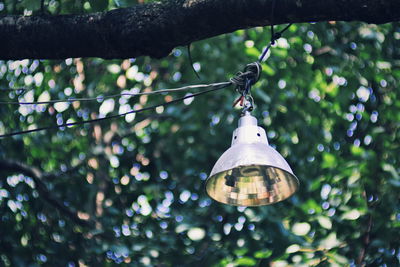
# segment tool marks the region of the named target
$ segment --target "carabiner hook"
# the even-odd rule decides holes
[[[249,112],[253,111],[254,107],[254,101],[253,97],[249,94],[245,96],[245,101],[244,106],[242,112],[242,114],[251,113]]]

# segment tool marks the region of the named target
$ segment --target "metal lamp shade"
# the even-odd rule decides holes
[[[258,206],[272,204],[283,200],[289,197],[298,189],[299,183],[296,177],[288,164],[285,160],[276,150],[269,146],[266,134],[263,128],[257,126],[257,122],[256,118],[248,114],[240,118],[238,127],[233,134],[231,147],[220,157],[213,168],[209,177],[206,182],[206,191],[210,197],[222,203],[239,206]]]

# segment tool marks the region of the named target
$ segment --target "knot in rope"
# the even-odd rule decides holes
[[[272,38],[271,39],[271,45],[274,45],[276,41],[282,37],[282,33],[280,32],[276,32],[278,33],[274,33]]]
[[[233,108],[240,102],[240,106],[244,107],[243,111],[251,111],[254,105],[254,101],[251,95],[250,89],[252,85],[253,85],[259,80],[262,69],[260,63],[256,62],[252,62],[254,63],[247,64],[243,72],[239,72],[233,77],[230,80],[231,83],[236,85],[236,91],[241,95],[233,104]]]
[[[259,80],[262,68],[261,67],[260,63],[256,62],[252,62],[254,63],[247,64],[243,72],[239,71],[235,76],[230,79],[230,83],[231,82],[236,85],[236,90],[242,95],[248,94],[249,88],[253,85]]]

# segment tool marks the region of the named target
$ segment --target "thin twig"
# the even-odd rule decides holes
[[[362,249],[361,250],[356,262],[357,266],[365,266],[364,260],[365,258],[366,252],[370,243],[370,233],[372,226],[373,221],[372,219],[372,215],[369,215],[368,223],[366,231],[363,238],[363,243],[364,245]]]
[[[201,79],[198,72],[197,71],[194,67],[193,63],[193,59],[191,53],[191,43],[187,45],[187,50],[188,54],[189,62],[193,71],[198,79],[199,80],[201,81]]]
[[[32,167],[20,162],[2,159],[0,162],[0,169],[5,172],[6,171],[16,173],[21,173],[32,178],[36,186],[36,188],[41,198],[54,207],[63,214],[70,218],[74,222],[82,226],[89,227],[94,227],[94,220],[84,220],[78,217],[77,212],[68,207],[63,204],[61,200],[54,196],[42,179],[42,173],[38,168]]]
[[[366,252],[369,246],[370,242],[370,233],[372,228],[373,222],[372,214],[371,213],[370,206],[367,199],[367,194],[365,190],[364,189],[363,196],[364,197],[368,210],[369,214],[367,227],[363,236],[363,241],[362,239],[363,245],[363,247],[360,252],[356,262],[357,266],[365,266],[364,260],[365,258]]]

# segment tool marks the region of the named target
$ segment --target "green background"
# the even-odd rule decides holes
[[[205,179],[219,156],[229,147],[231,135],[236,126],[240,111],[231,107],[238,96],[233,87],[160,109],[126,117],[88,125],[52,130],[0,139],[0,159],[22,162],[43,172],[43,181],[51,194],[84,220],[94,221],[95,225],[83,226],[75,222],[44,199],[31,178],[20,173],[0,169],[0,266],[111,266],[117,264],[135,266],[327,266],[354,266],[361,261],[368,266],[398,266],[400,257],[399,163],[400,159],[400,101],[399,93],[400,63],[400,24],[371,25],[362,23],[321,22],[314,24],[293,24],[268,55],[260,81],[251,90],[257,106],[253,113],[266,130],[270,142],[288,161],[301,183],[299,191],[289,199],[277,204],[255,208],[233,207],[213,202],[204,191]],[[5,101],[33,101],[74,97],[86,97],[178,87],[191,84],[226,81],[247,64],[255,61],[269,39],[269,28],[253,28],[194,43],[190,48],[194,63],[200,74],[201,82],[197,79],[190,66],[186,48],[176,48],[168,57],[158,60],[145,57],[121,60],[83,59],[0,61],[0,100]],[[31,106],[0,105],[0,134],[4,133],[115,114],[181,97],[186,93],[66,104]],[[84,13],[132,5],[137,1],[94,1],[84,2],[66,1],[44,1],[49,14]],[[4,1],[0,14],[39,14],[40,1]],[[5,89],[22,87],[33,90],[9,92]]]

